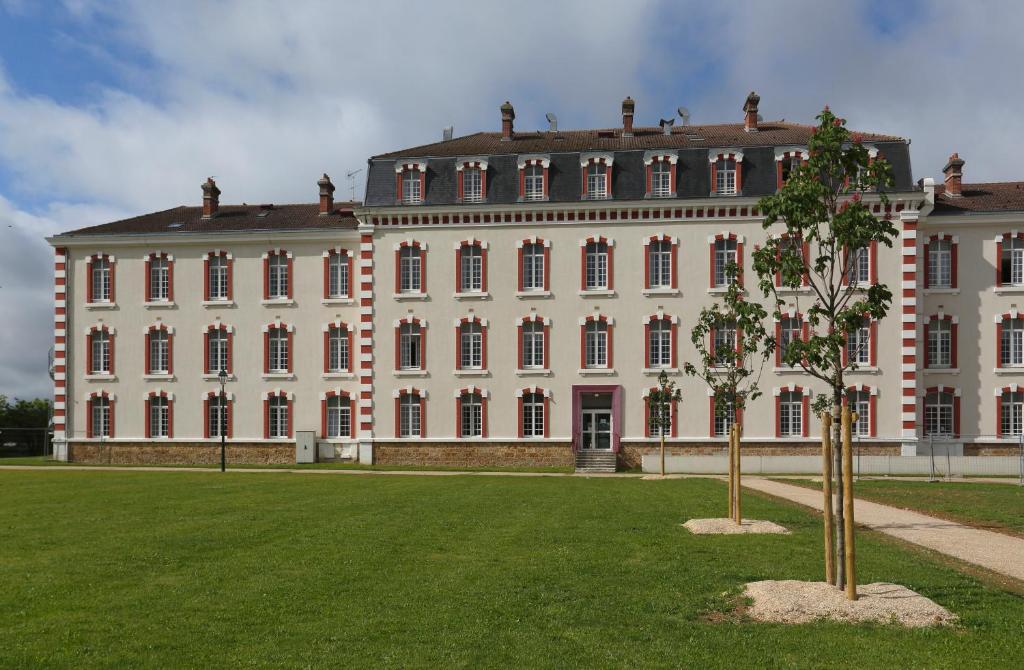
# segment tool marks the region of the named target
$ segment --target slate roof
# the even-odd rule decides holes
[[[996,182],[989,183],[963,184],[961,188],[962,197],[956,198],[945,197],[945,185],[936,185],[935,207],[933,215],[946,215],[1024,211],[1024,182]]]
[[[121,220],[62,233],[59,237],[113,234],[162,234],[185,233],[212,233],[309,230],[331,228],[346,230],[355,228],[358,223],[352,213],[352,208],[360,203],[343,202],[336,203],[333,213],[320,217],[318,204],[255,205],[221,205],[215,217],[207,220],[202,219],[202,206],[182,206]]]

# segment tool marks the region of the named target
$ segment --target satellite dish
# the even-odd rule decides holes
[[[690,111],[684,106],[680,106],[677,110],[679,116],[681,117],[683,125],[689,125],[690,115],[691,117]]]
[[[663,130],[663,134],[670,135],[674,124],[674,119],[661,119],[659,123]]]
[[[557,132],[557,116],[553,113],[546,113],[546,119],[549,123],[549,130],[552,132]]]
[[[454,128],[451,124],[450,126],[443,128],[443,141],[450,141],[453,137]]]
[[[759,114],[757,114],[757,119],[758,123],[762,123],[764,120],[764,119],[763,115]]]

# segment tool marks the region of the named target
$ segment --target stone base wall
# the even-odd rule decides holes
[[[69,461],[90,464],[172,465],[191,464],[220,464],[220,446],[206,443],[178,443],[156,444],[151,442],[129,443],[72,443],[68,445]],[[295,464],[295,447],[293,443],[233,443],[226,446],[226,459],[229,464]]]
[[[468,467],[573,467],[574,459],[570,443],[552,443],[536,444],[525,442],[495,443],[388,443],[374,443],[374,463],[382,465],[402,465]]]
[[[821,447],[819,443],[799,442],[741,442],[741,456],[808,456],[821,454]],[[721,442],[666,442],[666,456],[722,456],[727,455],[726,443]],[[660,445],[656,443],[633,444],[623,443],[618,456],[619,468],[632,469],[641,467],[644,454],[660,454]],[[900,455],[902,446],[898,443],[872,443],[854,447],[855,452],[864,455]]]
[[[1017,445],[969,444],[963,444],[963,456],[1019,456],[1021,448]]]

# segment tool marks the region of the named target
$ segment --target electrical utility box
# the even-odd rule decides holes
[[[315,431],[296,431],[296,464],[311,463],[315,463],[317,454],[316,443],[316,435]]]

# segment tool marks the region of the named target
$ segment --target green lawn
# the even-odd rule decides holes
[[[678,525],[688,517],[721,516],[726,486],[719,481],[500,477],[359,477],[258,474],[92,472],[62,471],[0,471],[0,667],[509,667],[1021,667],[1024,663],[1024,600],[937,562],[927,555],[865,532],[857,545],[862,581],[895,581],[920,591],[963,617],[960,629],[908,630],[892,626],[782,625],[743,623],[713,613],[731,609],[729,594],[751,579],[820,578],[820,528],[817,517],[791,504],[747,495],[744,511],[752,517],[774,519],[794,529],[794,536],[693,537]]]
[[[855,495],[860,498],[894,506],[1024,537],[1024,488],[1011,483],[938,482],[886,480],[860,480],[855,483]],[[820,488],[819,482],[784,480],[790,483]]]

